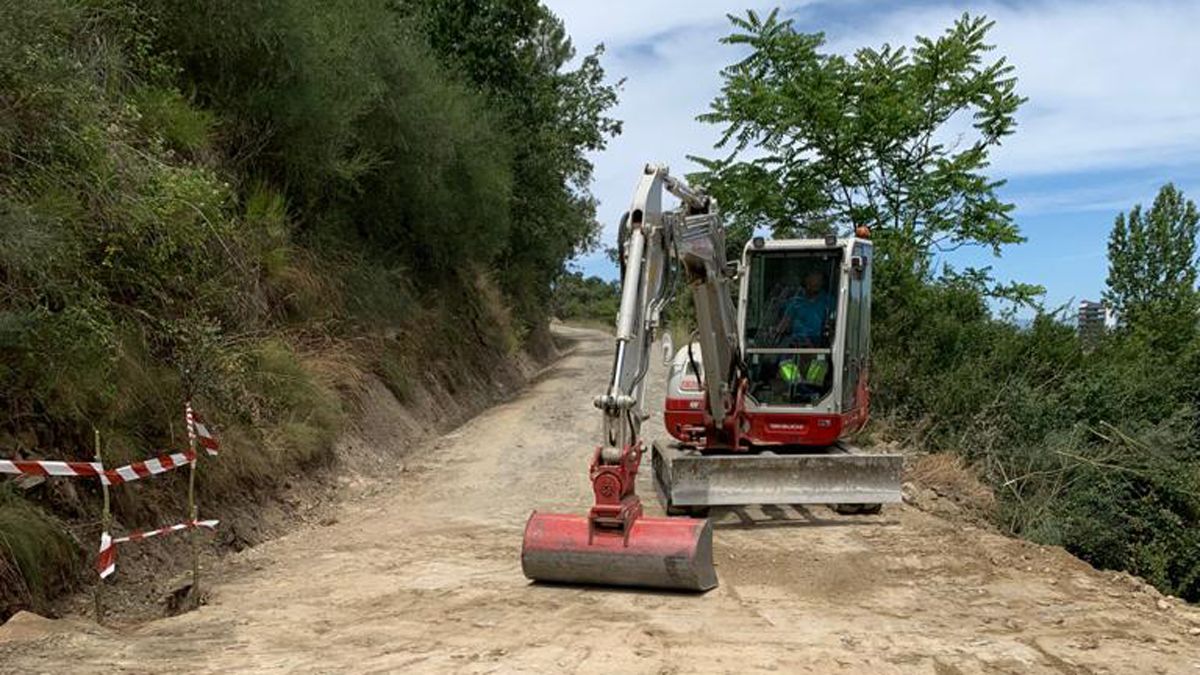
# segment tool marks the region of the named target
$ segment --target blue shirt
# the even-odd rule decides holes
[[[826,293],[822,292],[811,298],[803,294],[794,297],[785,305],[784,314],[790,321],[791,338],[818,343],[822,341],[825,322],[829,316],[832,304],[831,297]]]

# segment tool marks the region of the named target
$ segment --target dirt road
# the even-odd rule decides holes
[[[590,499],[584,469],[600,423],[589,401],[604,386],[610,351],[607,337],[577,330],[578,348],[515,400],[484,413],[416,456],[374,496],[344,504],[331,525],[307,529],[229,557],[210,576],[211,602],[199,611],[122,630],[103,629],[81,621],[28,632],[41,637],[0,642],[0,671],[227,671],[648,672],[1081,673],[1200,673],[1200,616],[1193,608],[1165,599],[1126,577],[1096,571],[1060,551],[1026,544],[906,507],[886,508],[881,516],[839,517],[824,509],[767,508],[717,513],[715,544],[721,586],[706,596],[535,586],[521,576],[519,554],[523,524],[531,508],[583,511]]]

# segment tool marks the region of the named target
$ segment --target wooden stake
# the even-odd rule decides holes
[[[190,520],[194,523],[198,521],[198,509],[195,491],[196,477],[199,459],[195,434],[190,419],[185,419],[188,426],[189,447],[193,455],[193,460],[190,468],[188,497]],[[199,568],[199,544],[197,528],[191,526],[189,533],[192,552],[192,575],[191,596],[193,608],[199,607],[200,601]],[[190,409],[190,400],[188,405]]]
[[[110,496],[108,483],[102,480],[101,483],[103,499],[103,507],[101,519],[101,526],[102,532],[108,532],[111,520],[110,509]],[[103,623],[103,592],[105,580],[101,578],[95,588],[94,596],[96,620],[98,624]],[[100,432],[94,427],[94,438],[95,452],[94,461],[103,467]]]

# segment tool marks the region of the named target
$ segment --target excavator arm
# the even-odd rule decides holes
[[[595,502],[586,517],[534,512],[527,523],[522,554],[523,573],[533,580],[704,590],[717,586],[711,551],[711,523],[703,519],[645,517],[634,486],[644,449],[639,429],[646,416],[644,405],[645,380],[662,309],[671,299],[676,273],[683,276],[696,303],[709,413],[716,428],[721,428],[734,407],[737,355],[736,319],[726,281],[723,229],[718,219],[715,201],[670,176],[667,168],[648,164],[638,182],[623,228],[623,277],[612,370],[607,391],[593,400],[603,414],[603,439],[593,455],[590,472]],[[664,189],[681,200],[679,209],[665,213],[661,208]]]
[[[731,428],[736,434],[737,400],[740,383],[741,363],[735,311],[729,287],[731,277],[726,259],[724,229],[714,202],[709,198],[707,206],[703,211],[682,214],[674,234],[674,252],[684,280],[692,297],[697,325],[696,339],[703,355],[700,374],[706,402],[706,425],[712,437],[725,436]],[[697,368],[693,359],[692,368]]]
[[[682,275],[694,302],[698,326],[698,341],[702,350],[707,412],[718,430],[732,412],[739,359],[735,312],[728,284],[724,234],[715,200],[672,177],[664,166],[646,165],[622,228],[622,295],[618,315],[613,366],[608,391],[594,399],[595,406],[604,412],[604,458],[615,461],[624,447],[640,443],[640,422],[644,417],[644,383],[663,308],[672,300],[675,276]],[[664,189],[682,202],[677,210],[665,212],[661,209]]]

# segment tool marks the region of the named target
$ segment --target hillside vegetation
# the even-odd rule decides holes
[[[286,472],[327,461],[361,373],[374,371],[401,399],[422,381],[489,369],[518,350],[545,348],[545,307],[566,260],[593,245],[597,232],[586,151],[600,149],[620,125],[605,115],[616,99],[593,52],[568,69],[574,52],[560,22],[534,0],[349,0],[329,4],[295,0],[31,0],[0,4],[0,449],[4,457],[90,459],[93,427],[105,438],[106,463],[116,465],[182,442],[182,402],[190,396],[221,429],[226,452],[200,474],[206,499],[235,498],[269,486]],[[59,518],[95,524],[98,506],[91,485],[68,491],[50,484],[23,495],[8,480],[0,481],[0,619],[17,607],[35,604],[81,577],[97,528],[68,530]],[[173,498],[148,485],[117,493],[116,515],[128,525],[151,525]]]
[[[614,324],[620,306],[620,281],[607,281],[597,276],[585,276],[579,272],[572,272],[562,276],[554,285],[551,308],[554,315],[560,318],[588,322],[598,322],[604,324]]]

